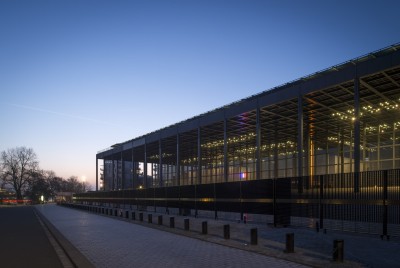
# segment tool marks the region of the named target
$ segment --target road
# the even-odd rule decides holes
[[[55,250],[46,235],[45,231],[37,217],[33,206],[4,206],[0,208],[0,267],[39,267],[43,268],[48,267],[54,268],[63,267],[63,266],[58,257]]]

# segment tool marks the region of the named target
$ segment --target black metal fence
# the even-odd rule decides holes
[[[215,211],[215,216],[219,212],[229,212],[240,213],[241,217],[246,214],[254,214],[271,215],[275,225],[283,225],[302,226],[323,229],[328,229],[377,234],[383,236],[400,236],[400,170],[385,170],[357,173],[336,174],[291,178],[243,181],[209,184],[177,186],[169,187],[86,193],[74,195],[74,201],[80,203],[98,204],[133,205],[142,208],[154,207],[179,208],[180,211],[195,210]]]

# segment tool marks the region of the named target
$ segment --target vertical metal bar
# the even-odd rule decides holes
[[[133,151],[134,153],[133,146],[133,141],[132,143],[131,157],[132,165],[132,171],[131,169],[132,175],[132,188],[135,189],[135,183],[136,173],[138,172],[136,166],[136,164],[133,157]]]
[[[277,190],[276,183],[278,176],[278,167],[279,169],[278,162],[278,142],[277,119],[275,119],[275,126],[274,141],[275,145],[274,152],[274,176],[272,180],[273,186],[273,208],[274,226],[276,227],[278,223],[278,219],[277,202]]]
[[[360,162],[360,100],[359,79],[356,73],[356,76],[354,80],[354,109],[355,113],[354,116],[354,176],[355,174],[354,181],[354,192],[357,193],[359,192],[359,184]]]
[[[147,143],[145,139],[144,148],[144,166],[143,181],[144,179],[143,184],[144,184],[143,187],[146,188],[147,188],[147,182],[148,184],[147,179]]]
[[[197,205],[197,184],[201,184],[202,182],[202,161],[201,154],[202,156],[201,143],[201,129],[199,125],[198,127],[197,143],[198,153],[198,165],[197,176],[197,180],[195,183],[195,216],[196,218],[198,214]]]
[[[121,150],[121,177],[120,175],[121,179],[120,187],[122,190],[125,189],[125,164],[123,158],[123,153]]]
[[[98,159],[96,155],[96,191],[98,191]]]
[[[380,151],[381,147],[381,133],[382,129],[380,124],[378,127],[378,133],[377,137],[378,141],[377,148],[377,161],[378,161],[377,165],[378,171],[381,167],[381,149]]]
[[[114,190],[115,185],[114,180],[115,182],[115,171],[114,164],[115,166],[114,161],[114,157],[112,154],[111,159],[112,166],[111,164],[112,172],[111,185],[110,190]]]
[[[396,123],[393,123],[393,127],[392,140],[393,141],[392,144],[392,169],[395,169],[395,152],[396,138],[395,131],[396,127]]]
[[[257,103],[256,118],[256,179],[261,179],[261,124],[260,113],[260,109]]]
[[[224,182],[228,182],[228,175],[229,169],[228,162],[229,164],[228,158],[227,137],[227,120],[228,119],[224,118],[224,176]]]
[[[176,141],[176,170],[177,186],[180,186],[181,175],[180,156],[180,144],[179,131],[177,132]]]
[[[275,124],[274,141],[275,145],[274,152],[274,179],[277,179],[279,175],[278,173],[279,167],[279,161],[278,140],[278,136],[277,125],[278,121],[276,120],[275,119]]]
[[[304,146],[304,160],[303,164],[305,168],[304,171],[303,175],[307,178],[305,178],[305,183],[303,182],[305,184],[304,188],[309,189],[310,185],[310,179],[311,181],[310,172],[310,141],[309,130],[309,126],[307,123],[307,126],[303,134],[304,136],[305,143]]]
[[[340,169],[341,177],[343,177],[344,171],[344,144],[345,142],[344,137],[344,133],[343,128],[340,133],[340,140],[339,138],[340,144]]]
[[[303,133],[304,131],[303,126],[304,128],[303,115],[303,99],[301,95],[299,95],[298,98],[298,117],[297,122],[298,126],[297,135],[297,142],[298,162],[297,166],[298,186],[298,192],[301,193],[303,192],[303,144],[304,138]]]
[[[320,186],[319,193],[319,226],[322,230],[324,227],[324,221],[323,223],[324,215],[324,207],[323,203],[324,195],[324,176],[322,175],[319,176],[320,181],[319,182]]]
[[[367,132],[366,123],[364,123],[363,128],[363,149],[362,154],[363,154],[362,158],[363,166],[363,171],[367,171],[368,167],[367,164],[368,164],[366,160],[367,156],[366,155],[367,150],[366,147],[366,140]]]
[[[162,172],[163,168],[162,167],[163,163],[162,158],[162,142],[160,137],[159,139],[159,156],[158,175],[159,183],[159,187],[163,187],[163,176]]]
[[[195,182],[195,186],[197,184],[201,184],[202,178],[202,164],[201,153],[202,155],[201,148],[201,131],[200,127],[198,127],[197,144],[197,153],[198,151],[197,160],[198,164],[197,175],[197,181]]]
[[[386,236],[388,239],[388,207],[387,203],[388,193],[388,170],[384,170],[383,173],[383,204],[384,208],[383,215],[383,223],[382,221],[383,227],[383,232],[382,236]]]

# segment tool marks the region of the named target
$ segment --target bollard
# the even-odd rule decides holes
[[[148,214],[148,223],[152,223],[152,214]]]
[[[286,236],[286,250],[283,252],[288,253],[294,253],[294,233],[287,233]]]
[[[118,214],[118,209],[115,209],[114,212],[114,216],[116,216],[117,218]]]
[[[139,214],[139,221],[143,221],[143,214],[141,211]]]
[[[250,230],[251,242],[250,240],[251,245],[257,245],[258,243],[257,228],[253,228]]]
[[[230,239],[230,226],[231,225],[228,224],[224,225],[224,239]]]
[[[202,224],[202,234],[206,234],[204,235],[208,234],[208,226],[207,221],[203,221]]]
[[[129,219],[129,212],[127,209],[125,212],[125,218],[128,219]]]
[[[344,256],[344,240],[334,240],[333,249],[333,261],[338,262],[343,262]]]
[[[319,229],[319,223],[317,220],[316,225],[316,232],[319,232],[320,227]]]
[[[175,226],[175,221],[174,217],[170,217],[170,228],[174,228]]]
[[[103,207],[101,210],[102,215],[103,214],[105,214],[105,211]]]
[[[190,219],[186,218],[184,220],[184,229],[188,231],[189,229],[189,220]]]
[[[162,215],[158,215],[158,225],[163,225],[163,216]]]
[[[136,220],[136,215],[134,211],[132,211],[132,220],[136,221],[134,220]]]

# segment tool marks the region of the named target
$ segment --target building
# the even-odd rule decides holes
[[[336,201],[341,192],[351,194],[352,198],[372,199],[371,187],[382,187],[388,196],[388,185],[400,186],[396,172],[392,171],[400,168],[400,44],[396,44],[260,93],[134,139],[114,145],[96,154],[96,189],[98,189],[99,163],[103,166],[101,177],[103,191],[124,190],[131,205],[153,198],[152,205],[193,209],[199,209],[215,211],[230,211],[243,213],[270,214],[274,216],[274,222],[294,223],[293,216],[305,216],[322,221],[335,214],[336,203],[326,203],[325,212],[321,217],[321,203],[310,201],[306,205],[300,201],[311,197],[318,200],[325,188],[336,189],[323,194]],[[376,202],[377,215],[373,216],[368,213],[355,221],[381,223],[381,220],[369,220],[381,213],[381,191]],[[146,194],[142,195],[138,188],[147,189]],[[168,203],[158,204],[161,199]],[[98,201],[102,200],[98,193]]]

